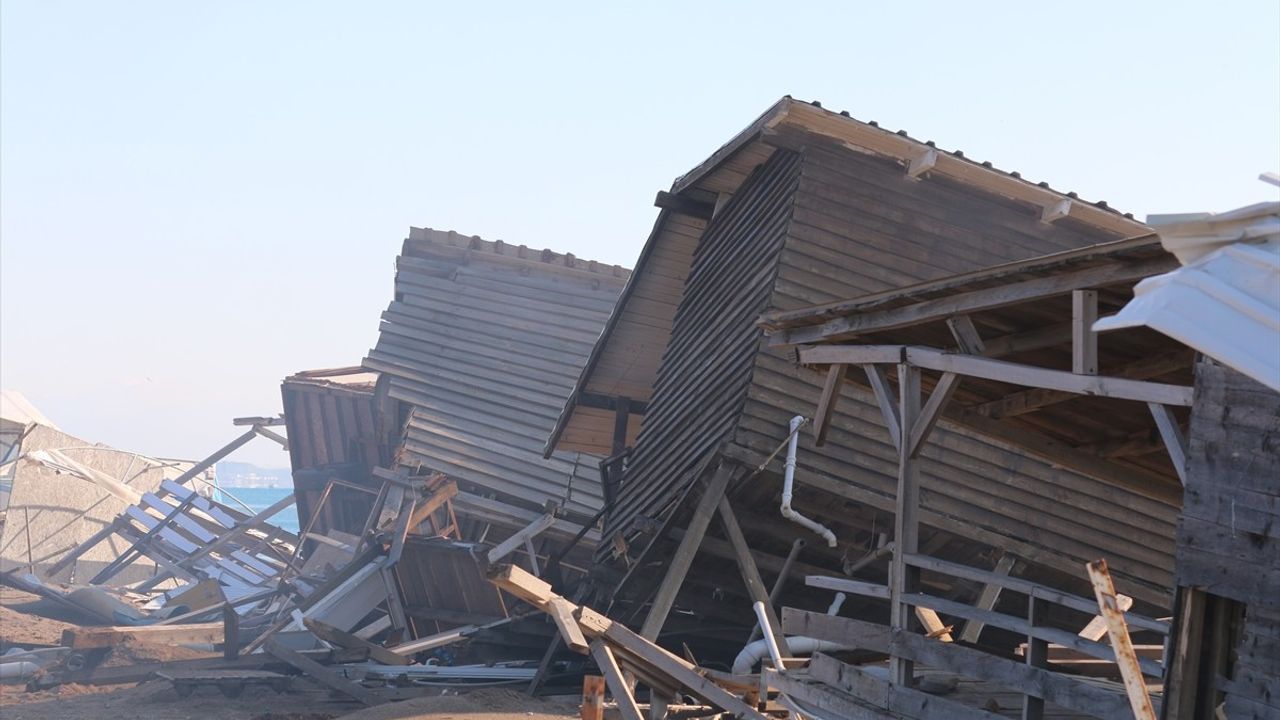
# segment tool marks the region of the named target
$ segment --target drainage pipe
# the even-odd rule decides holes
[[[807,517],[792,509],[791,505],[795,472],[798,441],[798,429],[805,421],[805,417],[797,415],[791,419],[789,428],[790,432],[787,448],[784,475],[784,485],[780,510],[783,517],[808,529],[822,536],[827,542],[828,546],[833,548],[837,546],[837,539],[833,532],[825,526]]]

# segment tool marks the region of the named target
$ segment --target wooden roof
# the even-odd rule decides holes
[[[538,250],[428,229],[413,228],[398,259],[394,300],[383,315],[378,342],[362,365],[384,375],[390,396],[408,406],[400,463],[442,472],[457,480],[464,491],[496,493],[504,502],[539,508],[548,500],[561,501],[570,512],[590,516],[602,503],[597,460],[566,451],[544,460],[541,447],[630,271],[545,250]]]
[[[660,193],[657,203],[662,209],[632,275],[565,404],[543,451],[548,455],[557,448],[608,454],[610,441],[597,432],[593,441],[591,430],[612,421],[613,412],[581,402],[584,397],[627,397],[640,406],[648,402],[698,241],[715,207],[735,192],[753,169],[769,158],[784,138],[799,135],[835,143],[858,152],[894,160],[912,177],[949,184],[964,190],[1030,208],[1046,222],[1086,226],[1117,239],[1149,233],[1143,224],[1108,207],[1105,202],[1092,203],[1080,200],[1074,193],[1056,191],[1045,183],[1034,183],[985,163],[967,159],[962,152],[939,150],[934,144],[857,119],[785,96],[711,156],[674,182],[670,193]],[[637,434],[643,413],[633,411],[628,428],[629,440]]]

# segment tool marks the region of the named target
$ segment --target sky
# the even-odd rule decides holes
[[[1134,214],[1225,210],[1277,196],[1257,175],[1280,169],[1280,2],[991,3],[852,2],[546,3],[313,2],[119,3],[6,0],[0,6],[0,385],[20,391],[62,428],[85,439],[159,456],[201,458],[238,435],[232,417],[280,413],[279,381],[297,370],[356,365],[376,340],[380,313],[391,299],[395,255],[410,226],[434,227],[631,266],[656,216],[652,199],[786,93],[896,129]],[[271,441],[257,440],[233,457],[273,468],[288,459]]]

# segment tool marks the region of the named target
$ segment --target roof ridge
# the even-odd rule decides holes
[[[540,250],[523,245],[514,245],[500,239],[491,241],[485,240],[477,235],[467,236],[452,230],[444,231],[431,228],[411,226],[408,240],[423,242],[501,257],[510,260],[526,261],[531,264],[540,263],[556,267],[619,278],[629,277],[631,270],[618,265],[610,265],[593,260],[579,258],[571,253],[560,253],[547,248]]]

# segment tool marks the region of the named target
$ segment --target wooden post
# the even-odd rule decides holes
[[[898,365],[899,387],[899,472],[895,513],[895,545],[890,567],[891,625],[894,629],[907,630],[913,611],[912,606],[901,601],[902,594],[914,592],[919,571],[905,562],[905,554],[914,554],[918,551],[919,469],[907,440],[921,410],[921,392],[920,369],[904,363]],[[890,658],[891,682],[907,687],[913,684],[913,662],[895,655]]]
[[[788,646],[781,630],[781,625],[759,572],[757,566],[727,497],[722,495],[718,504],[718,511],[727,536],[734,551],[735,559],[752,600],[762,604],[774,639],[783,657],[789,657]]]
[[[1094,375],[1098,374],[1097,348],[1097,336],[1092,327],[1097,318],[1097,290],[1072,290],[1073,315],[1072,320],[1072,333],[1073,373],[1077,374]]]
[[[1128,632],[1123,612],[1119,609],[1114,586],[1105,561],[1101,559],[1086,565],[1102,615],[1107,621],[1109,637],[1131,706],[1135,720],[1156,720],[1156,716],[1150,699],[1139,663]]]
[[[981,592],[975,607],[984,610],[993,610],[1003,589],[1000,585],[993,583],[987,583]],[[983,622],[975,620],[966,620],[959,637],[960,642],[974,643],[978,642],[985,625]],[[1006,576],[1010,575],[1017,559],[1011,554],[1006,553],[999,559],[993,572]]]
[[[605,689],[605,678],[597,675],[586,675],[583,679],[583,693],[580,714],[581,720],[603,720],[603,712]]]
[[[225,659],[234,660],[239,656],[239,616],[233,605],[227,604],[223,608],[224,637],[223,642],[223,655]]]
[[[1046,668],[1048,664],[1048,642],[1038,638],[1030,633],[1027,638],[1025,661],[1028,666],[1038,668]],[[1030,694],[1024,694],[1022,714],[1022,720],[1041,720],[1044,716],[1044,699]],[[1028,622],[1032,629],[1043,624],[1046,607],[1034,592],[1028,595]]]
[[[728,464],[720,464],[709,481],[689,523],[677,551],[671,558],[668,570],[660,586],[640,633],[647,640],[654,641],[658,636],[690,567],[720,500],[724,494],[734,470]]]
[[[1194,716],[1198,696],[1200,669],[1203,655],[1204,626],[1206,603],[1206,593],[1202,589],[1184,586],[1178,588],[1175,603],[1175,620],[1171,635],[1168,640],[1170,653],[1167,659],[1162,716],[1171,720]]]
[[[602,639],[596,638],[590,644],[590,652],[597,665],[603,674],[607,685],[612,693],[617,706],[623,720],[644,720],[637,705],[628,683],[624,678],[611,650]]]

